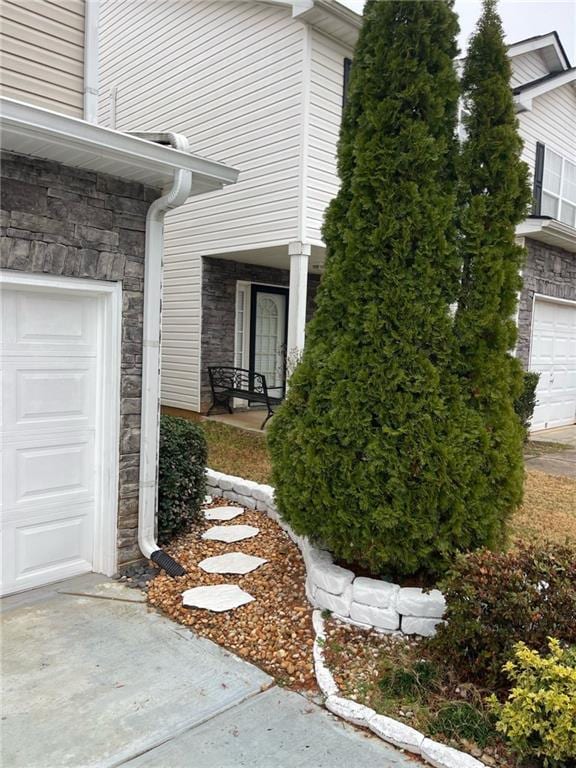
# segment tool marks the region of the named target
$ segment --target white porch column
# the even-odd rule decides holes
[[[289,244],[290,271],[287,346],[287,365],[289,376],[304,346],[309,258],[311,253],[311,245],[296,241]]]

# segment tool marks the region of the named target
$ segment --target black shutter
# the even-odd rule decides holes
[[[544,165],[545,155],[545,145],[537,141],[536,148],[535,166],[533,190],[533,207],[532,212],[534,216],[541,216],[541,210]]]
[[[352,60],[348,58],[344,58],[343,77],[343,95],[342,104],[343,108],[346,106],[347,100],[349,83],[352,64]]]

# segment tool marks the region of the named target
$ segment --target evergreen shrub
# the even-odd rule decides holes
[[[198,517],[205,495],[205,472],[207,460],[207,446],[204,434],[200,426],[181,418],[162,414],[160,424],[159,473],[158,480],[158,536],[160,543],[165,543],[178,533],[185,529],[189,523]]]
[[[502,553],[482,551],[460,556],[452,569],[440,586],[446,598],[445,624],[440,626],[435,637],[430,642],[432,648],[439,652],[441,658],[449,659],[459,674],[486,687],[506,688],[503,665],[510,659],[515,643],[522,641],[537,651],[545,651],[548,646],[548,637],[553,636],[566,643],[576,643],[576,560],[573,547],[551,544],[546,546],[520,545],[515,550]]]
[[[479,415],[465,401],[456,373],[451,305],[457,298],[461,272],[454,225],[457,153],[455,130],[459,88],[453,63],[456,52],[457,21],[450,2],[368,1],[355,55],[338,149],[340,191],[327,210],[324,227],[327,256],[315,314],[308,326],[304,353],[290,380],[287,397],[268,429],[278,510],[294,529],[326,547],[338,558],[367,567],[373,573],[394,576],[422,571],[439,572],[457,551],[499,543],[502,533],[501,513],[486,503],[482,456],[490,438]]]
[[[536,391],[540,376],[540,374],[535,372],[525,372],[523,379],[523,388],[521,393],[514,403],[514,409],[523,426],[526,440],[528,439],[529,431],[530,426],[537,400],[536,397]]]
[[[455,327],[459,350],[458,360],[460,378],[469,403],[483,421],[486,437],[483,449],[483,467],[474,481],[484,494],[486,505],[503,527],[522,500],[524,475],[523,450],[525,431],[515,412],[515,403],[522,395],[523,373],[519,360],[511,354],[516,338],[515,315],[525,253],[516,241],[516,227],[526,217],[531,199],[527,165],[521,160],[522,146],[511,83],[511,66],[496,0],[484,0],[483,12],[468,47],[462,82],[466,139],[462,145],[459,174],[458,241],[462,264],[462,279],[455,320]]]

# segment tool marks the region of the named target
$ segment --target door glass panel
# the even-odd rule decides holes
[[[286,298],[284,294],[267,293],[258,291],[256,302],[256,310],[254,344],[254,359],[255,371],[264,375],[269,388],[282,387],[284,382],[284,347]]]

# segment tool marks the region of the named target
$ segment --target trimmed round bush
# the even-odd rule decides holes
[[[445,622],[430,642],[442,658],[448,659],[466,677],[487,687],[508,688],[503,668],[512,655],[515,644],[522,641],[536,651],[547,651],[550,636],[570,644],[576,644],[576,559],[573,547],[560,545],[536,546],[520,545],[516,550],[504,553],[481,551],[459,557],[453,569],[440,585],[446,600]]]
[[[511,690],[506,702],[502,705],[495,696],[491,696],[490,702],[493,713],[498,716],[497,730],[504,734],[519,757],[539,757],[546,768],[554,766],[573,766],[576,755],[576,647],[563,648],[557,639],[549,638],[549,655],[544,656],[520,642],[514,648],[514,659],[505,664],[505,670],[511,682]]]
[[[207,460],[207,446],[204,434],[200,426],[184,419],[168,415],[162,415],[160,426],[159,475],[158,482],[158,535],[160,543],[165,543],[182,530],[198,516],[205,494],[205,471]]]

